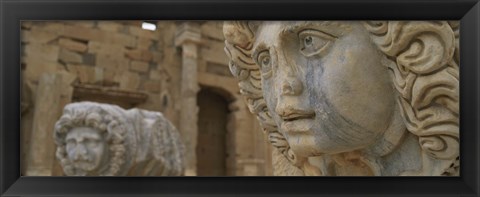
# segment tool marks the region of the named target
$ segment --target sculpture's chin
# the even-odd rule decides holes
[[[74,167],[77,169],[81,170],[82,171],[92,171],[96,169],[97,167],[98,166],[91,162],[76,162],[78,163],[74,163]]]

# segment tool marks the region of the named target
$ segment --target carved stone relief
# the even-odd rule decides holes
[[[161,113],[137,109],[126,110],[114,105],[86,102],[70,103],[65,107],[63,114],[56,124],[54,136],[57,147],[56,156],[64,171],[65,175],[74,176],[169,176],[183,175],[185,167],[184,156],[184,146],[176,129]]]
[[[223,24],[226,41],[225,51],[230,58],[230,70],[239,81],[240,91],[246,99],[250,111],[256,115],[275,150],[273,154],[274,175],[358,176],[459,176],[459,26],[458,22],[434,21],[374,21],[364,22],[356,21],[262,22],[234,21]]]

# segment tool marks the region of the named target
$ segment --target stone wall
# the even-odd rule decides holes
[[[54,122],[60,115],[64,105],[73,102],[87,100],[116,104],[126,108],[136,107],[148,110],[162,112],[177,128],[181,128],[182,94],[182,76],[183,48],[174,42],[181,25],[187,22],[162,21],[157,23],[157,30],[153,31],[141,29],[142,21],[34,21],[22,22],[21,38],[22,52],[21,67],[22,71],[22,172],[27,175],[62,175],[61,169],[56,161],[51,164],[55,153],[45,144],[52,143],[50,138],[53,125],[47,126],[41,125],[45,122]],[[229,112],[227,126],[226,153],[227,151],[226,171],[227,175],[271,175],[270,153],[256,120],[249,112],[241,97],[235,79],[228,73],[228,60],[223,50],[224,40],[221,27],[222,22],[194,22],[200,33],[200,42],[196,44],[197,56],[193,60],[197,65],[197,85],[202,88],[212,88],[229,102]],[[183,132],[184,141],[196,141],[191,135]],[[48,136],[44,142],[32,142],[39,136]]]

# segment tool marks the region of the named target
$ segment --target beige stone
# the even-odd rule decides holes
[[[225,40],[222,30],[223,25],[217,21],[209,21],[201,25],[202,36],[203,35],[210,39],[218,40],[218,41],[222,42]]]
[[[211,41],[204,47],[200,50],[200,56],[205,60],[209,62],[211,62],[219,64],[227,65],[229,61],[227,56],[225,56],[223,51],[222,50],[225,46],[224,42]]]
[[[95,83],[95,71],[96,69],[94,67],[86,65],[81,65],[67,64],[67,69],[68,67],[69,72],[77,76],[79,80],[80,83]]]
[[[108,44],[95,41],[89,41],[88,44],[88,51],[89,53],[93,53],[108,54],[108,55],[122,57],[124,52],[126,51],[125,47],[121,45],[113,43],[114,44]]]
[[[130,61],[128,59],[121,56],[105,54],[97,54],[96,58],[96,62],[95,65],[99,67],[101,67],[112,70],[117,70],[120,72],[126,71],[129,67],[129,63]]]
[[[149,49],[153,44],[153,43],[152,39],[148,38],[140,37],[138,38],[137,39],[137,46],[136,46],[138,49],[149,50]]]
[[[155,80],[148,80],[143,83],[143,89],[150,92],[155,93],[159,93],[161,90],[161,81]]]
[[[62,35],[73,38],[86,41],[92,40],[108,44],[112,44],[114,43],[120,45],[132,47],[136,46],[136,41],[135,37],[124,34],[119,33],[115,33],[94,29],[89,28],[81,26],[64,26],[64,30]]]
[[[166,119],[160,112],[153,112],[145,110],[135,109],[125,110],[115,105],[103,104],[88,102],[71,103],[65,107],[64,112],[55,125],[54,137],[57,148],[57,158],[63,168],[64,173],[69,176],[176,176],[183,175],[184,167],[184,146],[178,132],[171,122]]]
[[[83,59],[81,55],[75,52],[71,51],[67,49],[61,49],[59,55],[59,60],[65,63],[82,63]]]
[[[21,42],[24,43],[32,43],[45,44],[50,42],[58,38],[58,35],[53,33],[42,31],[34,31],[22,30],[21,33]]]
[[[48,32],[60,35],[64,34],[63,33],[65,28],[65,24],[64,23],[56,22],[34,22],[36,23],[32,24],[31,29],[32,32],[39,32],[43,31],[44,32]]]
[[[63,65],[62,65],[55,61],[49,61],[42,58],[38,56],[34,56],[32,57],[28,56],[23,58],[22,59],[22,63],[26,65],[25,75],[25,79],[30,81],[37,82],[42,74],[47,73],[54,73],[58,71],[64,70]]]
[[[130,58],[130,59],[143,61],[148,62],[152,60],[153,56],[151,52],[146,50],[140,50],[136,49],[138,50],[127,50],[125,53],[126,57]]]
[[[56,61],[58,60],[59,52],[59,47],[54,45],[39,44],[35,43],[30,43],[25,46],[25,54],[30,58],[45,59],[43,60],[50,61]]]
[[[84,43],[76,41],[70,39],[60,38],[59,41],[59,46],[64,47],[62,48],[68,49],[74,51],[83,53],[87,51],[87,45]]]
[[[33,119],[33,124],[29,149],[30,149],[27,160],[26,176],[51,176],[52,172],[54,153],[54,146],[52,138],[53,135],[54,123],[59,116],[59,103],[62,83],[61,75],[53,73],[47,73],[42,75],[39,83],[35,100],[35,106],[36,106]]]
[[[147,38],[153,40],[158,40],[158,36],[155,32],[155,31],[146,30],[141,28],[142,27],[133,26],[129,26],[128,29],[130,34],[133,35],[137,36],[141,38]]]
[[[118,22],[106,21],[98,21],[97,26],[100,29],[105,31],[118,32],[123,28],[123,25]]]
[[[134,90],[138,88],[140,84],[140,78],[138,74],[137,73],[125,71],[121,74],[116,76],[116,77],[114,80],[119,82],[120,88],[127,90]]]
[[[248,21],[225,22],[223,30],[226,40],[226,51],[231,61],[230,68],[233,75],[238,78],[240,91],[245,97],[250,111],[256,114],[274,149],[274,175],[359,176],[459,176],[459,79],[456,52],[456,37],[449,23],[444,21],[425,21],[405,22],[401,21],[371,22],[353,21],[280,22],[266,21],[250,25]],[[432,98],[446,98],[438,100]]]
[[[130,70],[138,72],[144,73],[149,71],[149,63],[141,61],[131,61],[130,66]]]

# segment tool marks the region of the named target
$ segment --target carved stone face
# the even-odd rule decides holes
[[[85,171],[92,171],[96,170],[100,167],[106,162],[108,153],[107,145],[102,135],[100,135],[98,131],[92,128],[88,127],[77,127],[79,128],[74,128],[67,134],[65,139],[66,143],[66,149],[68,158],[73,164],[75,168]]]
[[[268,108],[278,127],[279,131],[284,134],[291,148],[297,155],[306,157],[345,152],[365,148],[378,140],[389,125],[395,108],[394,91],[387,68],[382,62],[386,60],[384,56],[370,40],[369,35],[360,23],[340,22],[264,22],[256,33],[257,37],[253,46],[254,52],[252,56],[261,69],[263,94]]]

